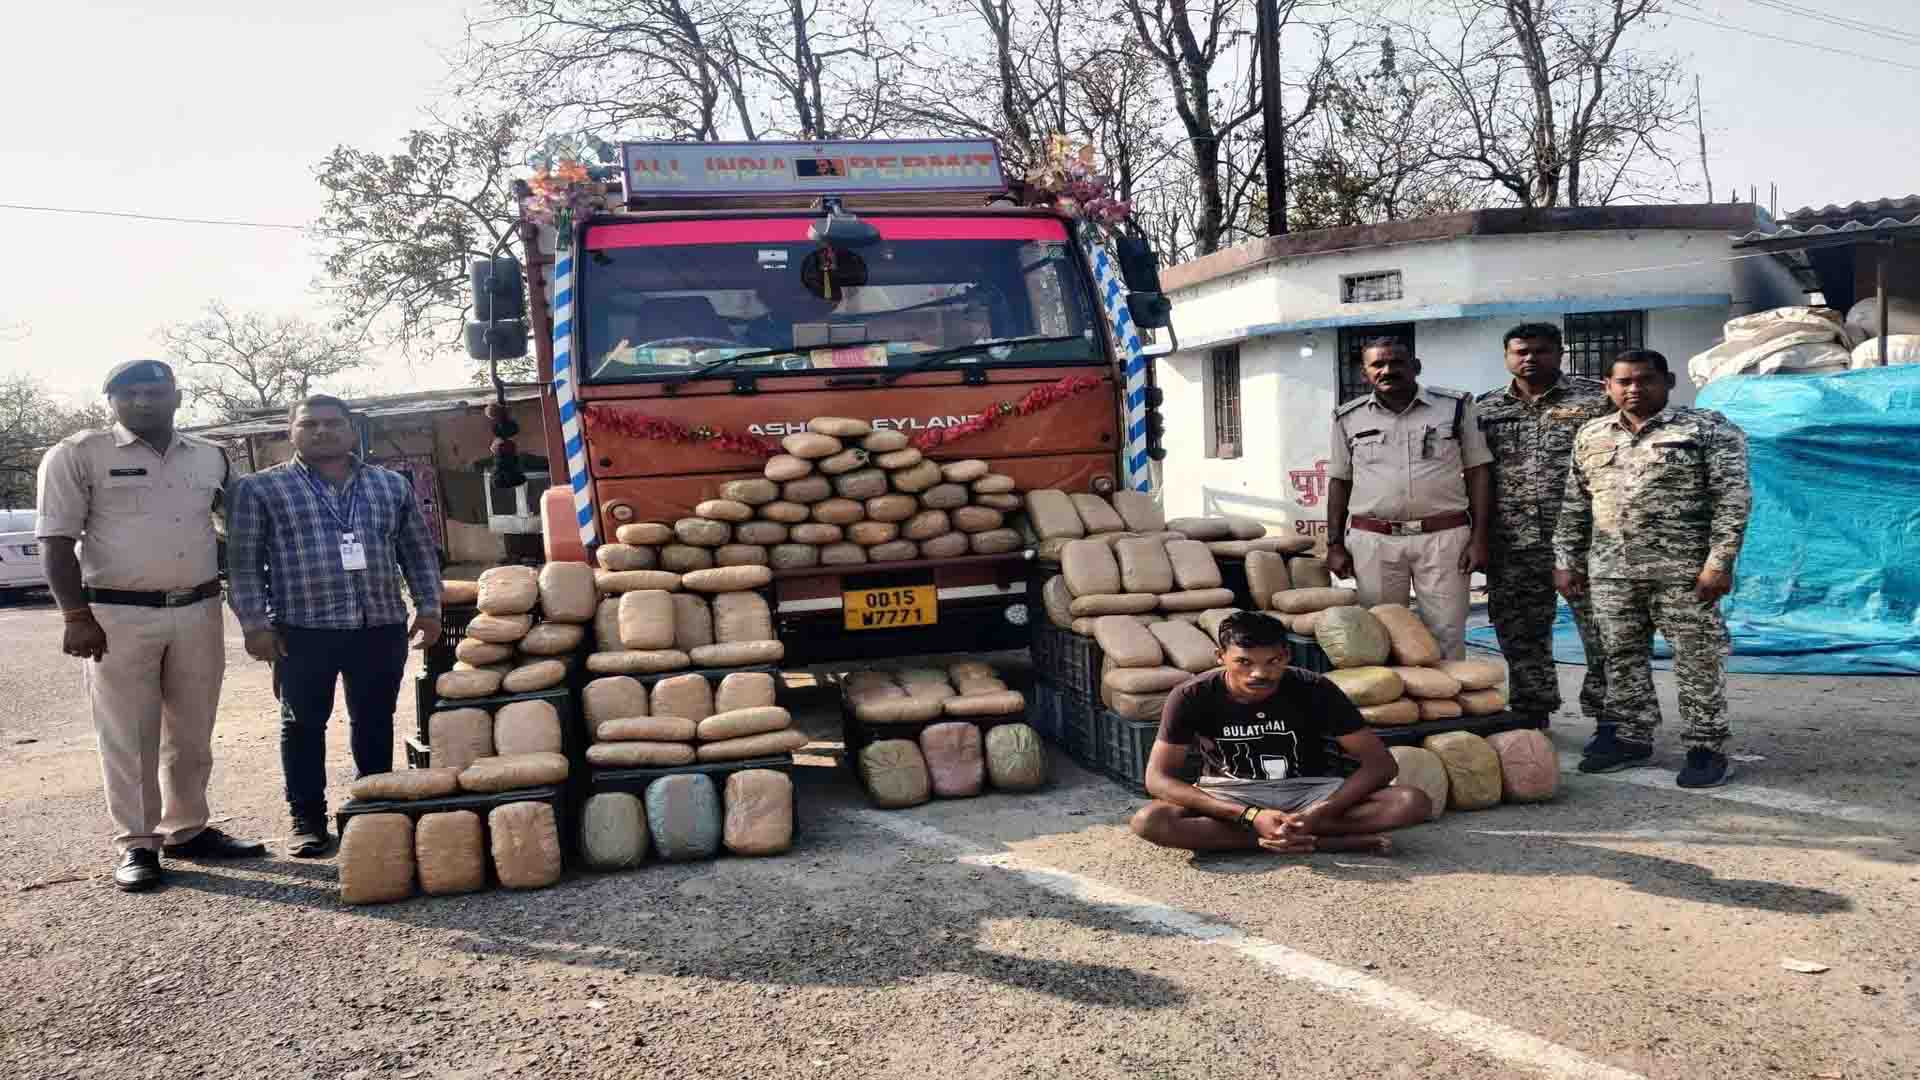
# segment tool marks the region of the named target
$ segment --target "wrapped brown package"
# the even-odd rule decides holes
[[[564,747],[559,713],[551,702],[536,700],[511,702],[501,706],[494,716],[494,747],[496,755],[505,756],[538,753],[560,753]]]
[[[743,760],[789,753],[805,746],[809,740],[803,733],[790,729],[700,744],[696,750],[698,760],[704,762]]]
[[[459,810],[424,814],[416,822],[414,833],[415,860],[421,892],[433,896],[454,895],[479,891],[486,886],[486,852],[483,826],[479,815],[473,811]]]
[[[639,865],[644,859],[649,843],[649,836],[642,802],[636,795],[626,792],[602,792],[589,797],[582,806],[580,832],[581,855],[591,869],[607,871],[627,869]]]
[[[435,768],[463,769],[477,759],[494,756],[493,717],[482,708],[456,708],[433,712],[428,719],[428,734],[431,765]]]
[[[354,905],[390,902],[409,898],[414,892],[414,825],[407,815],[399,813],[358,814],[350,818],[341,837],[336,861],[342,902]]]
[[[508,757],[500,756],[479,759],[460,772],[461,790],[479,793],[491,793],[557,784],[565,780],[568,774],[568,760],[559,753],[531,753]]]
[[[595,652],[587,657],[587,670],[597,674],[653,674],[686,668],[691,661],[688,653],[677,650],[627,650]]]
[[[543,888],[559,880],[562,867],[561,849],[553,806],[538,802],[517,802],[494,808],[487,817],[496,876],[503,887],[510,889]]]
[[[672,648],[675,641],[673,595],[663,590],[637,590],[621,594],[618,613],[621,644],[628,650],[663,650]]]
[[[585,640],[587,628],[581,624],[551,622],[536,624],[519,643],[519,651],[525,655],[535,657],[567,655],[578,650]]]
[[[531,567],[516,565],[490,567],[479,575],[477,604],[481,612],[488,615],[509,616],[519,615],[532,611],[539,598],[537,572]]]
[[[601,768],[637,768],[670,767],[694,763],[695,757],[694,747],[688,742],[660,742],[632,740],[626,741],[596,743],[587,749],[587,760],[591,765]]]
[[[568,562],[556,561],[544,564],[538,572],[537,581],[540,611],[545,621],[555,623],[584,623],[592,620],[598,603],[598,590],[592,567],[583,562]]]
[[[458,768],[442,767],[437,768],[414,769],[368,775],[354,780],[349,790],[352,799],[360,801],[407,801],[448,796],[458,792]]]
[[[723,792],[724,814],[722,844],[730,853],[745,856],[761,856],[783,853],[791,847],[794,833],[794,793],[791,779],[786,773],[768,769],[745,769],[728,776]]]

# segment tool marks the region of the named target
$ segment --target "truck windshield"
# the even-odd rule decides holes
[[[807,237],[814,217],[683,219],[590,226],[586,236],[578,303],[587,381],[610,382],[671,378],[738,356],[725,370],[759,373],[828,369],[913,367],[923,353],[958,349],[944,364],[1101,364],[1092,303],[1063,222],[1038,216],[869,217],[880,233],[880,242],[857,249],[826,249]]]

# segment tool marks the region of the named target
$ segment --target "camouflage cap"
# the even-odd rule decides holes
[[[152,359],[136,359],[117,364],[108,373],[103,386],[103,393],[111,393],[117,388],[139,382],[164,382],[171,383],[175,381],[172,368],[165,362]]]

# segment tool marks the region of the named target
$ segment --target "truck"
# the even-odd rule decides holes
[[[548,220],[522,221],[525,268],[475,264],[476,291],[496,290],[467,335],[474,355],[498,359],[517,331],[499,332],[500,282],[527,295],[549,461],[568,465],[540,501],[546,558],[584,560],[624,524],[683,519],[727,481],[760,475],[766,448],[821,416],[854,418],[916,437],[933,460],[983,459],[1024,491],[1045,488],[1105,494],[1151,486],[1155,395],[1144,329],[1170,326],[1152,249],[1134,235],[1096,224],[1006,178],[992,141],[928,140],[900,142],[622,144],[618,184],[608,177],[601,197]],[[777,571],[771,600],[789,663],[1026,646],[1030,551]],[[878,603],[901,608],[880,625],[858,616]]]

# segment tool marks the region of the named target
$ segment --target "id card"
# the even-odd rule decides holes
[[[340,552],[343,569],[350,571],[365,570],[368,565],[364,546],[353,533],[343,533],[340,542]]]

